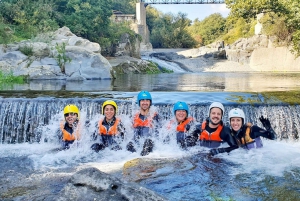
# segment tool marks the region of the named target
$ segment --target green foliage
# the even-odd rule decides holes
[[[254,35],[254,30],[256,22],[256,21],[257,20],[253,19],[249,22],[242,18],[240,18],[235,21],[234,20],[228,21],[227,22],[231,25],[226,27],[231,27],[226,34],[221,37],[224,42],[228,44],[231,44],[240,38],[246,38],[250,37]]]
[[[250,19],[251,18],[256,18],[256,15],[263,12],[266,13],[266,12],[285,13],[285,8],[282,3],[283,0],[225,0],[226,5],[230,10],[230,15],[235,17],[238,18]]]
[[[2,16],[4,24],[10,24],[10,26],[14,26],[15,34],[16,38],[24,38],[28,39],[34,36],[38,33],[57,29],[58,27],[55,19],[53,19],[54,13],[54,3],[53,5],[54,0],[48,1],[46,2],[43,0],[32,1],[28,0],[3,0],[0,11],[0,19]]]
[[[300,9],[300,1],[298,0],[242,0],[226,0],[225,2],[227,6],[230,10],[230,14],[229,19],[238,18],[242,18],[248,21],[255,18],[257,14],[261,13],[265,13],[266,15],[263,20],[264,27],[264,33],[268,35],[275,35],[281,40],[289,40],[291,35],[292,41],[293,51],[296,55],[300,56],[300,49],[299,45],[300,41],[299,33],[300,27],[300,17],[299,13]]]
[[[0,84],[6,83],[5,84],[13,83],[20,84],[24,83],[25,79],[25,76],[14,76],[12,72],[8,73],[3,73],[1,70],[0,73]]]
[[[161,69],[160,69],[162,73],[173,73],[175,71],[171,70],[167,69],[168,68],[161,67]]]
[[[29,57],[33,55],[33,48],[31,44],[24,43],[26,44],[21,45],[19,48],[20,51],[27,56],[29,56]]]
[[[279,39],[282,41],[287,40],[290,34],[287,26],[285,22],[285,18],[282,16],[278,16],[277,14],[273,13],[267,13],[261,20],[262,25],[263,23],[263,33],[266,35],[272,36],[275,35]]]
[[[0,24],[0,44],[8,44],[14,40],[13,31],[8,25],[1,23]]]
[[[134,14],[135,12],[135,5],[137,2],[137,0],[112,0],[112,9],[115,10],[120,11],[125,14]]]
[[[180,13],[179,12],[176,16],[172,14],[166,14],[164,15],[160,18],[156,18],[154,22],[153,21],[153,26],[152,31],[150,37],[151,42],[154,48],[187,48],[194,47],[196,43],[195,42],[195,41],[188,32],[187,29],[191,22],[190,20],[186,18],[186,14]]]
[[[126,33],[129,34],[130,44],[131,42],[133,48],[136,41],[136,39],[137,39],[141,41],[141,36],[136,34],[135,32],[130,29],[130,25],[129,22],[115,23],[111,22],[113,23],[110,23],[106,30],[105,35],[105,37],[101,37],[99,40],[99,45],[100,43],[102,51],[101,49],[103,55],[109,56],[113,56],[114,52],[114,46],[115,48],[118,44],[121,36]]]
[[[112,15],[111,0],[87,0],[83,1],[77,0],[72,0],[68,1],[62,0],[57,0],[55,4],[59,8],[60,14],[57,18],[58,23],[61,27],[65,26],[69,27],[72,32],[77,35],[88,39],[95,42],[99,42],[101,37],[105,37],[106,31],[110,23],[110,16]]]
[[[293,43],[293,52],[295,53],[297,57],[300,56],[300,30],[298,30],[294,32],[293,35],[292,41]]]
[[[66,44],[67,43],[62,43],[61,45],[57,44],[56,45],[55,47],[58,53],[56,57],[55,55],[55,59],[57,60],[59,66],[60,66],[62,73],[65,73],[65,65],[67,62],[71,62],[72,61],[71,58],[67,57],[66,52],[66,48],[65,50]]]
[[[202,21],[197,21],[199,20],[194,21],[193,25],[189,27],[189,32],[197,42],[198,44],[196,45],[200,46],[207,45],[213,42],[223,34],[225,29],[225,25],[226,19],[221,16],[221,14],[217,13],[211,15],[207,17]]]

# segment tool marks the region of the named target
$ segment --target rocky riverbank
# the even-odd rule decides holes
[[[225,58],[224,52],[220,51],[216,48],[212,48],[202,47],[203,48],[191,49],[154,49],[153,52],[148,52],[142,53],[145,55],[154,56],[167,61],[172,61],[180,65],[184,69],[188,71],[197,73],[198,72],[251,72],[255,71],[247,64],[242,64],[234,61],[230,61]]]

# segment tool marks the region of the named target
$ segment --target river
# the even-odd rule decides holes
[[[76,103],[82,110],[81,121],[89,120],[93,126],[100,117],[100,111],[101,103],[108,98],[116,100],[120,105],[119,113],[123,118],[129,132],[130,130],[130,117],[136,108],[135,102],[137,93],[141,90],[148,90],[152,93],[154,106],[166,119],[172,117],[172,106],[177,100],[186,101],[190,106],[192,114],[200,123],[207,113],[208,104],[213,101],[219,101],[225,104],[227,113],[231,107],[238,106],[233,97],[238,94],[249,98],[254,93],[268,91],[279,91],[300,90],[299,73],[195,73],[179,72],[170,74],[138,75],[125,75],[116,80],[91,80],[76,82],[45,80],[31,81],[21,85],[2,85],[0,93],[1,99],[1,114],[0,119],[2,140],[0,146],[1,163],[0,186],[0,200],[42,200],[46,193],[53,195],[61,190],[71,174],[80,169],[92,166],[109,173],[120,176],[124,162],[140,157],[138,153],[129,153],[125,151],[114,152],[107,150],[99,154],[91,152],[89,137],[94,127],[89,127],[85,133],[86,139],[69,150],[58,152],[53,152],[59,145],[55,140],[55,133],[62,116],[62,109],[66,103]],[[180,150],[175,143],[165,146],[158,139],[156,149],[146,158],[153,159],[175,158],[180,159],[187,157],[195,166],[193,170],[171,173],[165,175],[144,180],[138,183],[172,200],[299,200],[300,180],[300,148],[298,140],[300,106],[289,106],[278,103],[267,104],[262,102],[255,106],[248,104],[237,104],[246,111],[248,120],[259,125],[258,117],[262,114],[269,117],[279,137],[277,141],[263,140],[265,148],[248,151],[240,149],[229,154],[222,154],[212,159],[206,157],[207,150],[196,146],[188,151]],[[31,131],[26,131],[29,125],[33,126]]]

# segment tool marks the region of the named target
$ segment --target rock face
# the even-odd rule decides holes
[[[95,200],[116,201],[120,200],[133,201],[162,201],[166,199],[147,189],[143,187],[137,185],[133,183],[124,183],[120,180],[103,172],[102,172],[95,168],[88,168],[80,171],[76,173],[71,177],[70,181],[58,195],[57,200],[61,201],[70,200]]]
[[[296,58],[291,52],[289,47],[285,43],[280,42],[274,37],[270,37],[263,35],[256,35],[250,38],[243,38],[238,40],[231,45],[225,48],[228,61],[233,61],[249,65],[253,70],[260,71],[300,71],[300,58]]]
[[[8,45],[8,47],[1,47],[0,56],[0,70],[5,71],[12,71],[14,75],[24,75],[29,77],[29,79],[60,79],[75,80],[98,79],[111,79],[111,73],[110,75],[111,66],[109,62],[100,54],[101,50],[100,45],[89,41],[73,34],[67,27],[64,27],[59,29],[50,36],[50,42],[45,43],[43,42],[33,42],[27,41],[16,44]],[[71,60],[71,62],[64,62],[65,66],[65,72],[63,72],[61,66],[58,61],[58,56],[65,56]],[[65,43],[65,52],[63,53],[58,52],[57,47],[61,46]],[[30,49],[32,50],[31,55],[26,56],[23,52]]]

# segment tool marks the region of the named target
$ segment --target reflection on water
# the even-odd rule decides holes
[[[0,90],[49,90],[84,91],[91,92],[114,91],[138,91],[142,90],[157,91],[203,91],[212,92],[216,91],[239,92],[251,92],[274,91],[286,91],[300,89],[299,77],[300,79],[300,73],[287,73],[283,74],[273,73],[221,73],[210,72],[208,73],[182,73],[160,74],[154,74],[150,75],[144,74],[139,74],[123,75],[114,80],[97,80],[75,81],[53,80],[34,80],[21,85],[17,84],[13,85],[4,85],[0,86]]]

